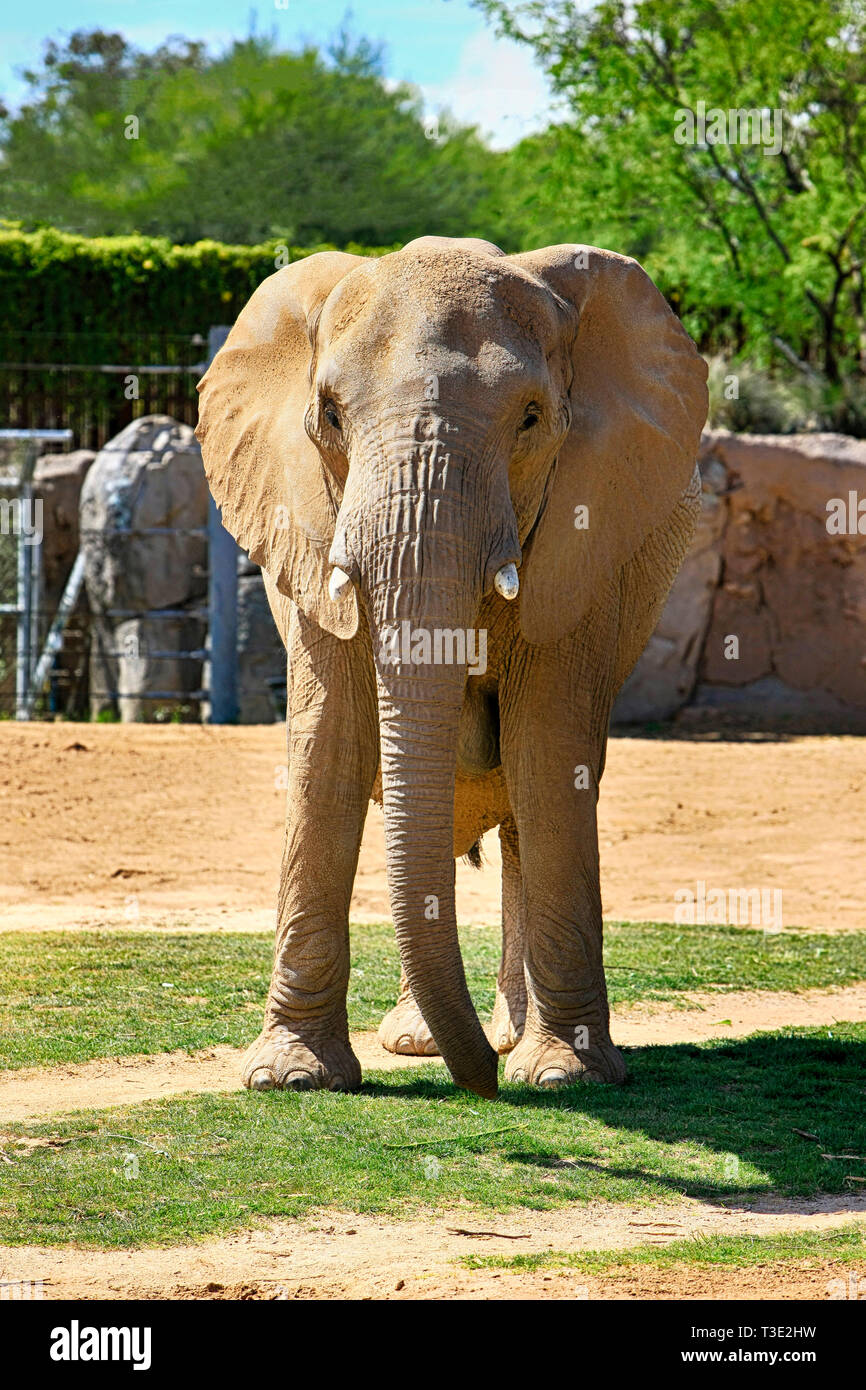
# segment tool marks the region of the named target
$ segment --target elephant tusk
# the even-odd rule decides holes
[[[494,579],[494,587],[503,599],[510,601],[517,597],[519,589],[519,579],[517,569],[514,563],[509,563],[501,568],[497,573]]]
[[[352,582],[349,576],[341,569],[335,566],[332,570],[328,583],[328,590],[331,600],[335,602],[339,601],[346,593]]]

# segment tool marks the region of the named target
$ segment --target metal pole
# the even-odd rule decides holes
[[[27,703],[30,674],[31,602],[31,587],[32,573],[30,553],[24,535],[24,521],[25,503],[29,517],[32,492],[29,482],[22,483],[19,488],[17,527],[17,603],[18,607],[16,653],[16,720],[26,720],[28,716]]]
[[[39,432],[19,432],[3,430],[0,434],[2,439],[22,440],[22,458],[19,484],[17,526],[17,601],[18,605],[16,667],[16,720],[28,719],[28,698],[32,666],[33,596],[33,563],[26,530],[33,523],[32,482],[39,446]]]
[[[32,687],[40,650],[40,635],[39,631],[42,594],[42,537],[35,529],[29,545],[31,568],[30,595],[30,629],[29,652],[28,689],[27,695],[28,715],[32,709],[34,693]],[[29,524],[35,525],[32,516]]]
[[[238,547],[232,536],[223,528],[220,511],[211,496],[209,502],[209,637],[210,659],[210,722],[214,724],[235,724],[238,718],[237,639],[237,587]]]
[[[210,695],[210,723],[215,724],[236,724],[239,715],[237,641],[237,574],[239,549],[234,539],[223,527],[219,509],[211,495],[209,499],[208,524]],[[211,327],[208,336],[208,362],[212,361],[231,330],[227,326]]]

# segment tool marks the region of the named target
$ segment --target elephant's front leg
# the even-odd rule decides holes
[[[526,1018],[523,1035],[506,1062],[505,1079],[554,1087],[581,1079],[615,1082],[625,1079],[625,1062],[610,1040],[608,999],[604,974],[596,812],[597,782],[602,763],[607,718],[605,710],[582,712],[583,696],[582,656],[566,644],[527,651],[511,690],[503,690],[503,764],[518,832],[523,893],[524,956],[527,990]]]
[[[377,728],[373,670],[363,631],[347,643],[320,630],[295,609],[289,629],[289,760],[286,834],[283,853],[274,966],[261,1035],[245,1054],[243,1074],[245,1084],[257,1090],[274,1088],[352,1090],[360,1084],[362,1070],[349,1042],[346,1002],[349,968],[348,912],[365,817],[378,760]]]

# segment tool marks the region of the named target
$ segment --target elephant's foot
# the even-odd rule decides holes
[[[498,987],[491,1019],[485,1030],[490,1043],[500,1055],[507,1054],[512,1050],[523,1035],[525,1019],[525,997],[521,1002],[523,1007],[518,1007]]]
[[[577,1048],[553,1034],[524,1034],[508,1058],[505,1069],[505,1080],[526,1083],[546,1088],[555,1088],[583,1081],[619,1083],[625,1080],[627,1068],[623,1056],[607,1037],[597,1044]]]
[[[401,1055],[424,1056],[439,1056],[439,1050],[410,991],[403,990],[395,1007],[384,1016],[378,1030],[379,1041],[387,1051]]]
[[[336,1039],[301,1040],[297,1033],[285,1028],[265,1029],[243,1058],[243,1082],[246,1087],[257,1090],[283,1089],[294,1090],[326,1089],[336,1091],[354,1091],[361,1085],[361,1066],[349,1043]]]

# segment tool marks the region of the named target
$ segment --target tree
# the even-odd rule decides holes
[[[571,110],[571,119],[557,129],[525,142],[512,153],[507,179],[525,245],[554,231],[564,239],[592,241],[637,255],[672,296],[679,291],[684,319],[698,336],[725,334],[734,350],[748,343],[769,358],[774,348],[795,362],[819,364],[832,383],[843,369],[866,371],[864,272],[866,249],[866,10],[863,0],[607,0],[579,12],[571,0],[476,0],[502,31],[531,46]]]
[[[429,139],[418,95],[408,86],[385,86],[380,55],[370,44],[341,35],[328,52],[283,53],[268,38],[249,38],[214,58],[201,43],[175,38],[150,55],[139,51],[118,34],[77,33],[64,45],[47,43],[41,66],[26,75],[29,93],[19,112],[0,114],[0,199],[5,215],[30,226],[45,222],[91,235],[141,231],[187,242],[203,238],[252,243],[277,235],[297,244],[334,243],[390,244],[424,234],[471,234],[480,230],[499,158],[486,148],[475,132],[443,117]]]

